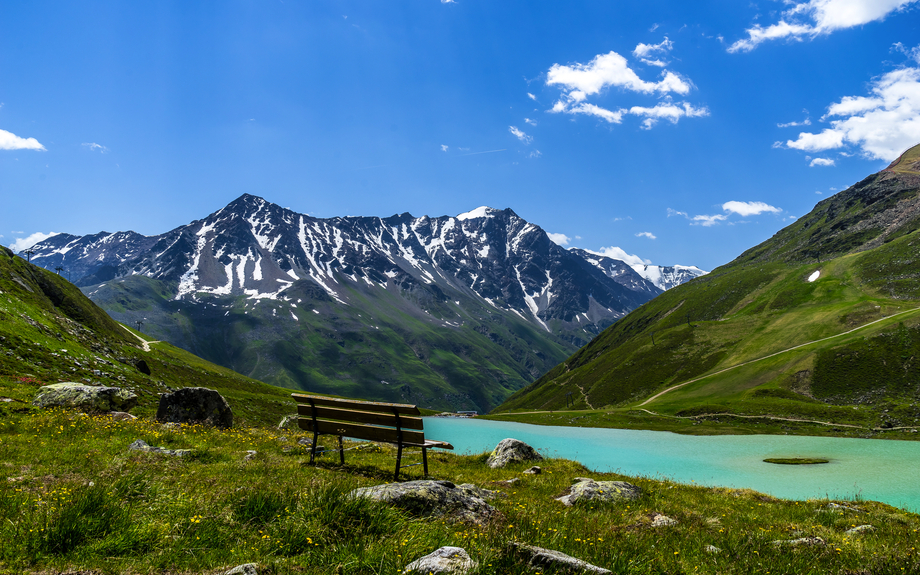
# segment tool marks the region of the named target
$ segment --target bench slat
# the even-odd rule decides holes
[[[368,412],[393,413],[394,409],[402,414],[419,416],[420,412],[417,406],[409,404],[401,404],[378,402],[367,402],[307,395],[292,393],[292,397],[299,403],[309,405],[311,399],[315,405],[320,405],[345,409],[351,409]]]
[[[361,411],[338,409],[320,406],[315,406],[316,417],[320,419],[331,419],[383,426],[396,427],[396,414],[374,413]],[[408,429],[423,430],[423,419],[414,417],[400,416],[399,420],[401,428]],[[313,408],[308,405],[298,404],[298,415],[305,417],[312,417]]]
[[[358,424],[317,420],[317,429],[320,434],[333,435],[340,435],[360,439],[389,443],[398,443],[399,437],[396,429],[369,426]],[[423,446],[425,442],[424,433],[419,431],[406,430],[402,432],[402,444],[407,445],[414,445]],[[313,421],[309,419],[299,418],[298,423],[300,428],[309,432],[313,432]]]

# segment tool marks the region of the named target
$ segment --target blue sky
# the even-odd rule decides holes
[[[456,215],[482,205],[511,209],[554,235],[558,243],[613,254],[626,253],[657,264],[683,264],[712,269],[764,240],[827,197],[887,165],[900,152],[920,141],[920,0],[700,1],[541,2],[460,0],[362,1],[227,0],[218,2],[10,2],[0,11],[0,244],[22,247],[35,234],[132,230],[154,235],[203,217],[246,192],[318,218],[345,215]]]

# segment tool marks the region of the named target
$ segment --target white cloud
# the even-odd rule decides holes
[[[646,118],[643,123],[644,129],[650,129],[659,119],[666,119],[672,123],[676,124],[681,117],[701,117],[708,116],[709,112],[707,108],[695,108],[691,105],[685,102],[678,104],[668,103],[660,103],[651,108],[636,106],[630,108],[629,113],[635,115],[642,116]]]
[[[715,225],[719,222],[727,220],[727,215],[715,214],[717,215],[699,215],[691,217],[691,225],[700,225],[705,227],[709,227]]]
[[[612,124],[622,123],[624,115],[629,114],[646,118],[643,124],[646,129],[650,128],[661,118],[675,123],[682,117],[706,116],[710,112],[705,108],[697,108],[685,102],[675,104],[670,101],[670,93],[684,95],[690,92],[692,85],[689,81],[671,71],[663,70],[658,81],[645,81],[630,67],[625,57],[612,51],[595,57],[587,64],[574,64],[570,66],[554,64],[547,73],[547,84],[561,87],[562,95],[553,105],[551,112],[593,116]],[[651,107],[639,106],[628,108],[609,109],[587,101],[589,97],[596,96],[609,87],[617,87],[629,92],[655,96],[665,96],[667,100]],[[634,53],[643,54],[670,50],[672,43],[666,38],[662,43],[655,45],[638,44]]]
[[[630,265],[646,265],[651,264],[651,260],[646,260],[636,255],[632,255],[625,252],[625,251],[618,247],[610,246],[612,247],[601,247],[599,251],[589,250],[584,250],[597,255],[603,256],[622,261]]]
[[[670,208],[667,208],[667,217],[676,216],[678,216],[689,217],[687,213],[685,212],[674,210]]]
[[[0,150],[29,150],[46,151],[46,148],[42,145],[34,138],[21,138],[8,131],[0,129]]]
[[[648,65],[659,67],[665,67],[669,64],[659,59],[651,60],[643,58],[641,61]]]
[[[562,246],[566,246],[571,242],[571,238],[564,234],[560,233],[548,233],[547,234],[550,240],[558,245]]]
[[[722,204],[722,209],[727,212],[739,214],[743,217],[754,215],[758,215],[762,213],[781,213],[782,210],[759,201],[752,202],[730,201]]]
[[[658,238],[653,234],[649,232],[641,232],[634,235],[637,237],[645,237],[654,240]]]
[[[920,64],[920,45],[913,48],[908,48],[901,43],[897,42],[892,46],[891,50],[895,52],[899,52],[905,55],[912,60]]]
[[[52,232],[48,233],[36,232],[25,238],[17,238],[9,245],[10,249],[15,252],[19,252],[27,249],[42,241],[59,234],[59,232]],[[13,232],[17,234],[22,232]]]
[[[823,167],[830,166],[834,166],[836,161],[832,159],[822,158],[815,158],[810,162],[809,166],[812,167],[819,166]]]
[[[729,52],[749,52],[765,41],[785,38],[800,41],[807,38],[812,39],[818,36],[884,19],[888,15],[896,11],[901,11],[920,0],[812,0],[794,5],[783,12],[780,21],[765,27],[755,25],[747,30],[748,38],[738,40],[728,48]],[[789,5],[791,0],[786,0]]]
[[[542,154],[539,150],[535,150],[528,154],[528,158],[538,158],[543,155]]]
[[[587,96],[597,94],[603,89],[610,86],[622,87],[627,90],[647,94],[674,92],[680,94],[688,94],[692,86],[673,72],[664,72],[661,80],[657,82],[649,82],[641,79],[629,66],[625,58],[612,50],[607,54],[598,55],[588,64],[575,64],[571,66],[553,65],[548,72],[547,85],[561,85],[566,92],[565,96],[571,101],[582,101]]]
[[[103,154],[108,151],[108,147],[95,143],[83,143],[80,145],[87,148],[91,151],[98,151]]]
[[[641,43],[637,45],[633,52],[634,56],[641,59],[658,54],[663,54],[668,52],[673,48],[673,44],[666,36],[661,43],[652,45]]]
[[[442,2],[440,3],[446,3],[444,4],[451,3],[456,3],[455,0],[439,0]]]
[[[440,147],[443,152],[447,152],[449,149],[450,148],[446,145],[443,145],[443,143]]]
[[[525,123],[530,124],[528,125],[536,126],[537,124],[538,123],[534,120],[527,118],[525,118]]]
[[[528,92],[527,95],[530,99],[536,101],[537,99],[535,95],[531,93]]]
[[[806,118],[806,119],[800,122],[794,122],[796,121],[785,123],[778,123],[777,126],[779,128],[796,127],[803,126],[808,126],[812,124],[810,118]]]
[[[820,152],[852,145],[857,147],[865,158],[893,161],[905,150],[920,141],[920,68],[905,67],[887,73],[874,81],[870,88],[871,96],[848,96],[829,106],[828,111],[822,120],[831,119],[830,127],[818,133],[801,132],[797,139],[785,142],[787,147],[808,152]]]
[[[514,126],[509,126],[509,132],[516,137],[522,142],[526,144],[530,144],[533,140],[533,138]]]

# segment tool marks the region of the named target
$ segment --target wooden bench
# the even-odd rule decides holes
[[[309,463],[314,464],[319,435],[336,435],[339,439],[339,451],[342,465],[345,461],[342,438],[347,437],[398,445],[395,480],[399,477],[400,469],[420,464],[401,465],[403,446],[420,447],[422,451],[422,463],[425,475],[428,476],[427,449],[434,448],[453,449],[452,445],[446,442],[425,439],[420,411],[415,405],[372,402],[314,396],[293,393],[292,397],[298,402],[298,424],[300,428],[314,434]]]

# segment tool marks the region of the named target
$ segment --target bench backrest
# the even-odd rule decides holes
[[[388,443],[401,443],[405,445],[424,445],[425,441],[420,410],[414,405],[377,402],[367,402],[306,395],[293,393],[292,397],[298,402],[298,426],[306,431]]]

